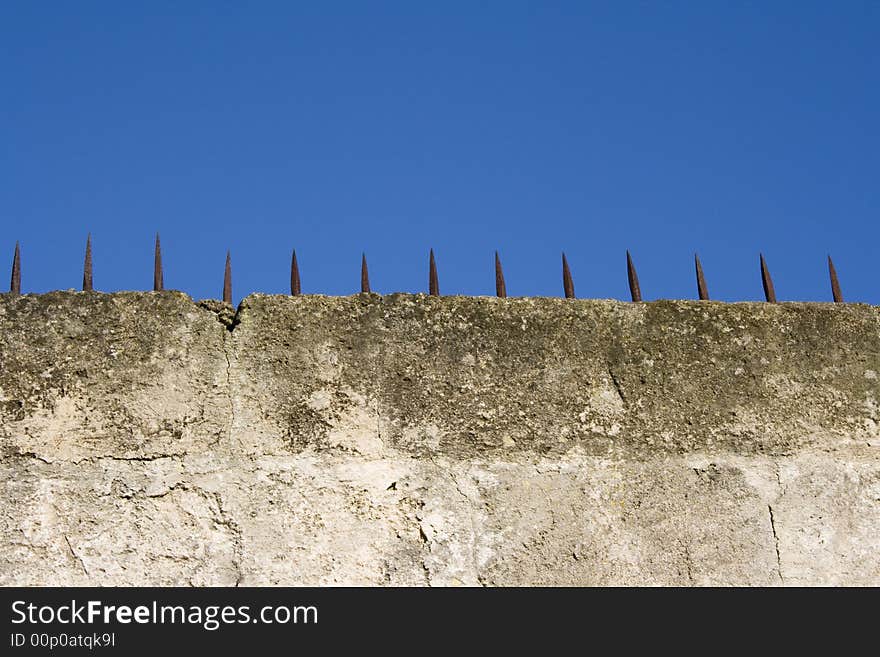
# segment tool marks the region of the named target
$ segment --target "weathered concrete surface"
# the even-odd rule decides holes
[[[608,301],[360,295],[348,298],[251,296],[236,312],[216,302],[197,304],[181,293],[59,293],[0,298],[0,584],[413,584],[757,584],[880,584],[880,312],[871,306],[818,304],[622,303]]]

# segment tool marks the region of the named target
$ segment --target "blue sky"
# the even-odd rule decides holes
[[[874,2],[235,2],[6,2],[0,4],[0,257],[4,290],[15,241],[21,240],[25,293],[79,287],[86,234],[92,232],[96,290],[150,289],[154,233],[162,233],[166,285],[198,297],[219,297],[226,249],[232,249],[235,300],[253,291],[287,293],[291,247],[297,249],[304,293],[350,294],[358,290],[361,251],[367,252],[374,291],[426,291],[428,249],[435,248],[443,294],[494,294],[493,252],[500,250],[509,295],[562,295],[560,251],[567,252],[578,296],[628,299],[624,250],[633,253],[645,299],[694,297],[693,252],[699,251],[712,297],[729,301],[762,299],[757,253],[765,253],[780,300],[830,300],[825,255],[833,255],[846,300],[880,303],[880,37],[880,3]]]

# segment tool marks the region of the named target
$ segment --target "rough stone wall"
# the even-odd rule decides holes
[[[683,302],[621,303],[613,301],[361,295],[343,298],[251,295],[236,311],[217,302],[194,303],[182,293],[56,293],[0,298],[0,585],[288,585],[311,584],[471,585],[736,584],[880,584],[880,309],[862,305]]]

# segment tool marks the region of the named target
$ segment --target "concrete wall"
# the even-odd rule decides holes
[[[683,302],[621,303],[613,301],[360,295],[342,298],[251,295],[237,311],[216,302],[194,303],[182,293],[57,293],[0,298],[0,584],[265,585],[279,584],[504,585],[531,584],[880,584],[880,309],[861,305]]]

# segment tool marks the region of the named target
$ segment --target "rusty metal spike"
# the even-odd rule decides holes
[[[833,298],[834,303],[843,303],[843,298],[838,278],[832,259],[829,254],[828,259],[828,265]]]
[[[294,248],[292,252],[290,279],[290,294],[294,296],[301,295],[301,284],[296,252]]]
[[[440,296],[438,278],[436,264],[433,249],[431,249],[429,259],[429,295],[436,296]]]
[[[226,262],[225,267],[223,289],[223,302],[232,305],[232,283],[231,260],[231,255],[230,251],[227,251]]]
[[[759,253],[760,257],[760,262],[762,281],[766,302],[775,303],[777,302],[774,288],[772,280],[763,255]]]
[[[20,253],[20,248],[19,243],[17,240],[15,247],[11,274],[10,293],[14,295],[20,295],[21,291],[21,276]]]
[[[162,291],[164,288],[164,281],[159,233],[157,231],[155,242],[154,265],[154,274],[153,291]]]
[[[700,260],[697,254],[695,254],[695,266],[697,283],[698,297],[701,300],[709,300],[706,282]]]
[[[500,298],[507,298],[506,287],[501,263],[497,250],[495,253],[495,272],[496,292],[496,296]]]
[[[564,251],[562,254],[562,269],[564,293],[565,298],[575,298],[575,294],[573,282],[568,263]]]
[[[93,278],[92,255],[90,232],[87,237],[86,251],[85,255],[82,291],[93,291]]]
[[[627,258],[627,265],[628,279],[632,302],[639,302],[642,300],[639,283],[636,271],[629,251],[627,250],[626,254]]]
[[[362,254],[361,277],[361,293],[371,293],[369,278],[367,262],[365,255],[366,254]]]

